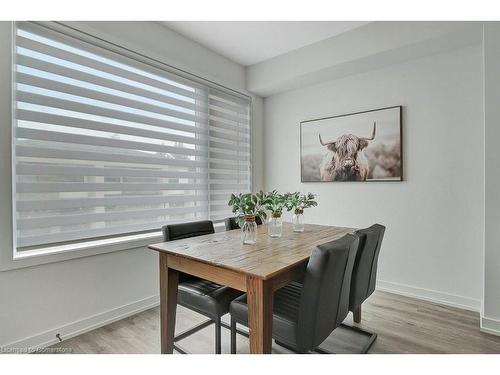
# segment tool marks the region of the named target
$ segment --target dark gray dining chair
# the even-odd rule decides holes
[[[237,224],[236,219],[235,217],[230,217],[225,219],[225,227],[226,231],[238,229],[240,229],[240,226]],[[260,217],[258,216],[256,216],[256,220],[255,221],[257,225],[262,225],[262,221]]]
[[[353,314],[353,320],[356,324],[361,322],[361,304],[375,291],[376,283],[377,267],[380,250],[385,231],[385,227],[379,224],[375,224],[367,228],[355,231],[355,234],[359,239],[359,249],[357,253],[352,275],[349,302],[349,309]],[[368,336],[368,339],[360,353],[366,353],[377,339],[377,334],[355,325],[342,324],[343,327],[364,335]]]
[[[385,231],[385,227],[379,224],[375,224],[367,228],[356,231],[355,234],[359,239],[359,249],[356,256],[352,274],[349,301],[349,309],[353,314],[353,320],[356,324],[361,322],[361,304],[374,292],[376,285],[376,280],[378,259]],[[354,326],[342,323],[342,327],[361,334],[368,336],[368,339],[359,353],[366,353],[376,340],[377,334],[364,329],[358,326]]]
[[[179,352],[185,354],[187,351],[175,343],[204,328],[211,324],[215,324],[215,350],[216,354],[221,354],[221,326],[231,328],[226,324],[221,324],[221,317],[229,311],[230,302],[242,294],[242,292],[193,276],[182,273],[179,274],[178,295],[178,304],[209,318],[209,319],[175,336],[174,341],[174,348]],[[164,241],[170,241],[215,233],[212,221],[199,221],[195,222],[167,225],[162,227]]]
[[[361,305],[374,291],[376,286],[376,282],[378,259],[386,227],[380,224],[375,224],[367,228],[356,231],[355,233],[360,239],[360,250],[356,257],[351,284],[351,289],[349,307],[353,314],[353,320],[356,324],[361,322]]]
[[[303,353],[314,351],[321,353],[327,353],[318,346],[343,322],[349,311],[349,296],[352,272],[359,243],[359,237],[352,235],[346,235],[340,239],[320,245],[315,247],[308,262],[304,278],[302,283],[293,282],[279,289],[274,293],[273,314],[273,337],[279,344],[296,352]],[[236,323],[248,326],[248,314],[247,295],[244,294],[233,301],[230,306],[231,322],[231,353],[236,353]]]

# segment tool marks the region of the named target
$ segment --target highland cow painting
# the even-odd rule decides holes
[[[363,181],[402,181],[402,106],[395,106],[386,108],[305,121],[300,123],[301,165],[301,182]]]

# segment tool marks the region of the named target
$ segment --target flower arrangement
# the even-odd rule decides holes
[[[294,210],[294,213],[292,219],[293,228],[294,232],[303,232],[305,227],[304,222],[303,213],[305,208],[317,206],[317,202],[315,200],[315,194],[310,193],[302,195],[298,192],[292,193],[287,193],[286,206],[288,211]]]
[[[302,195],[298,192],[292,193],[286,193],[286,207],[288,211],[294,210],[294,214],[302,214],[304,209],[317,206],[317,202],[315,201],[316,195],[312,193],[309,193]]]
[[[304,232],[303,211],[306,208],[317,206],[316,195],[312,193],[302,194],[298,192],[282,194],[276,190],[266,193],[262,191],[256,194],[248,193],[232,194],[228,203],[236,217],[236,221],[242,231],[242,240],[244,244],[255,244],[257,237],[257,226],[255,222],[255,217],[258,216],[264,223],[268,216],[266,211],[271,211],[271,217],[268,224],[268,234],[272,237],[281,237],[282,233],[282,213],[285,208],[288,212],[294,210],[294,214],[292,220],[294,232]]]
[[[265,197],[264,193],[262,191],[256,194],[248,193],[243,194],[241,193],[236,195],[232,193],[228,205],[232,207],[232,211],[236,216],[236,221],[239,226],[242,227],[246,217],[253,217],[258,216],[262,221],[266,221],[267,215],[264,205]]]
[[[272,215],[281,216],[282,212],[286,208],[287,200],[287,195],[278,193],[277,189],[272,191],[273,192],[269,192],[262,196],[264,196],[263,206],[268,210],[271,211]]]

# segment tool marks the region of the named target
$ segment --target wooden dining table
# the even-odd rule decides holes
[[[351,228],[306,224],[304,232],[294,232],[291,223],[283,223],[282,237],[274,238],[268,237],[266,224],[259,226],[257,242],[253,245],[242,245],[240,229],[150,245],[149,248],[159,252],[160,300],[161,353],[173,354],[179,272],[199,277],[247,293],[250,352],[259,354],[270,353],[272,344],[273,300],[274,291],[294,280],[301,277],[313,248],[317,245],[337,239],[356,230]]]

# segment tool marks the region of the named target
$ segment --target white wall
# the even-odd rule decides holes
[[[485,179],[485,236],[484,299],[483,316],[481,320],[481,328],[487,332],[493,332],[500,336],[500,239],[498,232],[500,225],[500,201],[499,197],[500,185],[500,175],[499,171],[500,157],[498,150],[500,139],[500,108],[499,104],[500,96],[500,23],[496,22],[487,22],[484,28],[484,64],[485,116],[485,168],[486,172]]]
[[[0,272],[0,346],[11,344],[18,346],[46,344],[56,342],[55,334],[60,333],[63,338],[153,305],[158,301],[157,255],[145,248],[134,249],[15,270]],[[144,22],[116,22],[104,23],[93,22],[89,23],[72,23],[72,25],[103,38],[135,49],[183,69],[229,86],[234,89],[243,90],[245,80],[243,68],[215,53],[154,23]],[[11,78],[10,22],[0,22],[0,221],[0,251],[12,251],[11,183],[10,157],[11,97],[10,90]],[[254,97],[254,135],[257,139],[262,137],[262,99]],[[262,169],[255,171],[254,180],[259,189],[262,183]],[[254,143],[256,163],[262,163],[260,147]]]
[[[265,188],[269,189],[310,191],[318,194],[319,207],[306,211],[307,222],[356,227],[365,227],[377,222],[387,225],[386,235],[379,263],[379,279],[383,287],[478,310],[482,299],[483,227],[484,204],[483,177],[484,129],[482,123],[483,98],[482,85],[482,48],[477,45],[309,87],[274,95],[265,99]],[[396,183],[300,183],[299,136],[299,121],[383,107],[403,104],[404,158],[405,181]]]

